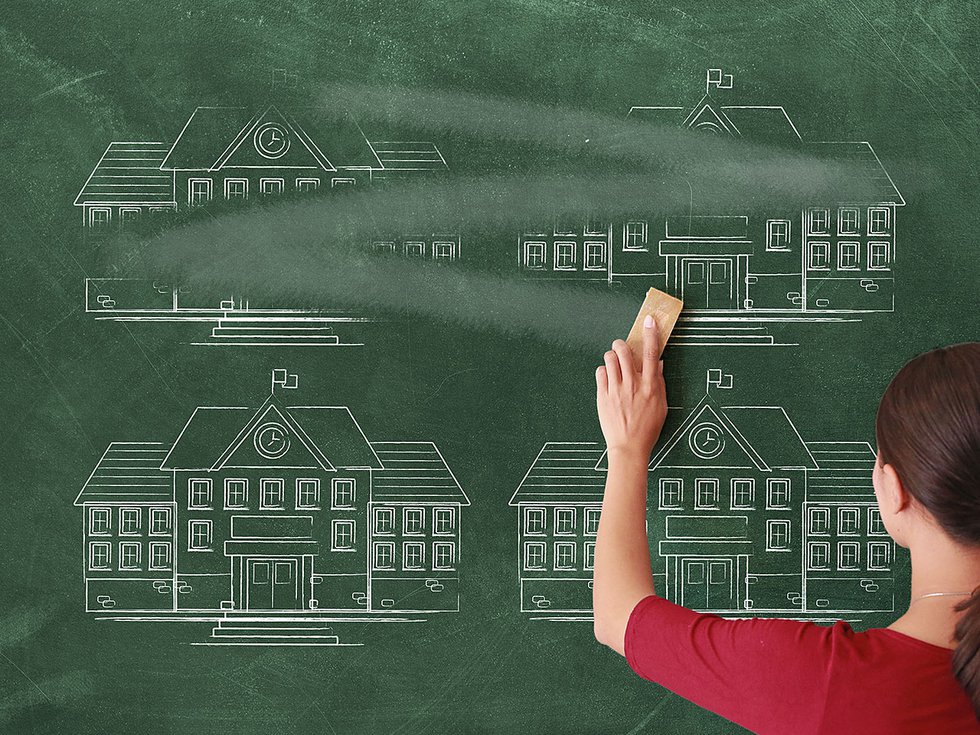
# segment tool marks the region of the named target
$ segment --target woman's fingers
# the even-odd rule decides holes
[[[623,384],[626,390],[631,392],[633,388],[636,369],[631,349],[624,340],[618,339],[612,343],[613,351],[617,354],[621,370],[621,375]]]
[[[608,391],[608,380],[605,366],[599,366],[596,371],[596,375],[597,395],[601,397],[605,395]]]
[[[648,315],[644,321],[643,340],[643,355],[642,380],[647,387],[653,387],[654,379],[662,376],[662,363],[659,359],[660,353],[660,340],[656,322],[652,315]]]
[[[615,391],[622,382],[622,373],[620,365],[619,357],[615,351],[609,350],[604,355],[604,361],[606,370],[608,390],[611,392]]]

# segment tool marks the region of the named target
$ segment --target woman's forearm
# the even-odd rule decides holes
[[[595,551],[593,586],[593,602],[595,635],[599,641],[623,654],[626,627],[630,614],[638,601],[654,592],[646,525],[647,478],[649,454],[627,449],[611,449],[608,455],[608,471]]]

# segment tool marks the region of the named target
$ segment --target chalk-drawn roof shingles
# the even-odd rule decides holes
[[[469,500],[436,446],[430,442],[373,442],[372,446],[383,464],[383,468],[373,475],[372,500],[387,502],[434,501],[439,502],[455,502],[469,506]]]
[[[80,191],[74,203],[79,206],[95,204],[175,206],[173,174],[160,168],[169,148],[168,143],[154,142],[114,142],[109,145]]]
[[[558,500],[566,502],[598,502],[602,500],[606,471],[597,467],[605,452],[604,445],[592,442],[546,442],[510,500],[509,504],[544,502]]]
[[[112,442],[103,454],[92,473],[83,486],[74,503],[78,506],[88,502],[170,502],[174,500],[172,474],[162,469],[161,464],[169,448],[166,444],[155,442]]]

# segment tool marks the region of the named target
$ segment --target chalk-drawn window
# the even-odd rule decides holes
[[[188,522],[188,551],[210,551],[212,546],[212,522],[208,520],[192,520]]]
[[[411,534],[416,535],[424,533],[424,526],[425,512],[423,508],[405,508],[403,512],[403,530],[405,534]]]
[[[91,542],[89,545],[89,570],[94,571],[107,570],[111,568],[111,544],[107,542]]]
[[[715,478],[695,480],[695,508],[700,509],[717,509],[719,506],[719,481]]]
[[[212,487],[210,478],[194,478],[189,480],[188,487],[188,507],[191,509],[211,509]]]
[[[868,235],[881,235],[890,233],[890,213],[888,208],[884,207],[870,207],[868,210]]]
[[[149,564],[149,568],[155,570],[169,570],[171,567],[171,543],[163,542],[150,543]]]
[[[682,507],[683,493],[683,480],[674,478],[661,478],[659,483],[660,489],[660,500],[659,505],[660,509],[679,509]]]
[[[435,508],[433,511],[433,535],[452,535],[455,530],[455,509],[450,507],[448,508]]]
[[[553,229],[554,235],[578,235],[578,228],[577,224],[570,220],[557,219],[555,223],[554,230]]]
[[[786,251],[790,249],[791,231],[791,224],[790,220],[784,219],[772,219],[767,221],[767,232],[766,247],[767,251]]]
[[[860,564],[860,545],[856,542],[843,542],[838,542],[837,549],[837,566],[838,570],[854,570],[859,568]]]
[[[433,258],[437,260],[452,260],[456,258],[456,243],[451,241],[433,241]]]
[[[275,510],[284,508],[284,480],[280,478],[268,478],[260,480],[260,508]]]
[[[887,531],[884,526],[880,511],[877,507],[868,507],[868,535],[880,536],[887,535]]]
[[[419,570],[424,568],[424,555],[425,545],[421,542],[408,542],[403,542],[402,553],[403,551],[402,564],[403,570]]]
[[[356,184],[356,179],[347,177],[337,177],[331,179],[331,188],[342,188],[352,186]]]
[[[120,511],[119,535],[139,535],[141,527],[141,510],[138,508],[121,508]]]
[[[111,210],[108,208],[92,208],[89,212],[89,223],[92,228],[97,229],[105,229],[109,227],[111,219]]]
[[[554,547],[554,566],[555,570],[569,570],[574,568],[575,564],[575,558],[576,544],[569,542],[555,542]]]
[[[532,535],[539,535],[545,533],[546,511],[542,508],[525,508],[524,529],[525,534]]]
[[[224,192],[226,200],[243,200],[247,198],[248,180],[239,178],[231,179],[225,179]]]
[[[344,519],[334,519],[331,523],[331,551],[354,551],[356,525],[354,520]]]
[[[609,223],[605,221],[597,220],[591,217],[587,219],[584,231],[586,235],[606,235],[609,230]]]
[[[838,243],[838,268],[841,270],[855,270],[859,269],[861,260],[860,257],[860,244],[857,242],[842,241]]]
[[[406,241],[403,246],[404,254],[409,257],[420,257],[418,258],[425,257],[426,243],[421,241]]]
[[[595,542],[585,542],[584,546],[583,561],[583,568],[587,570],[592,570],[594,568]]]
[[[239,509],[247,507],[247,502],[248,484],[247,479],[241,478],[227,478],[225,481],[225,502],[224,500],[225,509]]]
[[[606,269],[606,243],[598,241],[586,241],[584,245],[585,252],[584,269],[591,271],[601,271]]]
[[[89,531],[90,535],[108,535],[111,530],[111,509],[107,508],[90,508],[89,513]]]
[[[829,569],[830,559],[830,546],[829,542],[811,542],[808,544],[807,565],[809,570],[824,570]]]
[[[541,570],[545,569],[546,563],[546,545],[542,542],[525,542],[524,549],[524,570]]]
[[[375,542],[373,550],[373,569],[377,571],[382,570],[390,570],[394,568],[394,542]]]
[[[529,241],[524,243],[524,264],[527,269],[544,269],[546,262],[546,242]]]
[[[783,478],[769,478],[767,481],[767,498],[766,505],[767,509],[789,509],[791,498],[791,484],[789,479]]]
[[[380,254],[392,254],[396,252],[396,243],[392,241],[378,241],[373,243],[374,251]]]
[[[137,542],[121,542],[119,545],[119,566],[120,570],[138,570],[140,567],[141,545]]]
[[[355,480],[350,478],[338,478],[331,481],[331,509],[351,509],[355,507],[356,497]],[[301,499],[307,504],[303,507],[314,507],[319,505],[319,480],[311,480],[299,487]],[[305,488],[306,496],[302,496]]]
[[[859,209],[851,207],[843,207],[838,209],[838,234],[843,235],[853,235],[859,233],[860,222]]]
[[[588,536],[593,536],[597,535],[600,518],[601,508],[585,508],[584,513],[584,534]]]
[[[623,250],[646,250],[648,241],[648,227],[646,221],[628,221],[624,227],[624,233]]]
[[[887,570],[890,562],[890,544],[887,542],[868,542],[867,547],[868,570]]]
[[[731,509],[752,509],[755,504],[755,481],[751,478],[734,478],[731,482]]]
[[[205,204],[211,199],[212,185],[211,179],[192,178],[188,180],[188,203],[192,206],[196,206]]]
[[[808,234],[829,234],[829,210],[825,208],[810,208],[807,215],[808,230]]]
[[[433,544],[433,568],[440,570],[449,570],[454,567],[455,559],[455,548],[454,544],[446,542],[438,542]]]
[[[576,243],[568,241],[555,241],[554,270],[574,270],[576,263]]]
[[[120,226],[124,229],[137,223],[139,219],[141,211],[139,208],[133,207],[124,207],[120,209]]]
[[[838,509],[838,530],[841,535],[857,535],[860,531],[860,509],[853,507],[843,507]]]
[[[810,270],[828,270],[830,266],[830,246],[829,242],[819,241],[809,242],[809,257],[808,266]]]
[[[169,535],[171,530],[171,514],[169,508],[153,508],[149,510],[150,516],[150,535],[154,536]]]
[[[318,178],[307,178],[297,178],[295,182],[297,191],[302,192],[311,192],[317,190],[320,182]]]
[[[375,523],[374,524],[374,533],[378,535],[388,535],[394,533],[395,509],[388,507],[376,508],[374,512]]]
[[[809,510],[809,533],[812,535],[825,535],[830,533],[830,509],[825,507],[811,507]]]
[[[890,246],[889,242],[871,241],[868,244],[868,270],[888,270],[890,266]]]
[[[575,529],[576,513],[574,508],[560,508],[555,508],[555,534],[567,535],[575,533]]]
[[[766,524],[766,551],[780,551],[789,550],[790,546],[790,539],[791,525],[789,520],[778,519],[780,520],[768,520]]]
[[[280,178],[260,178],[260,192],[264,195],[275,195],[282,194],[284,189],[284,179]]]

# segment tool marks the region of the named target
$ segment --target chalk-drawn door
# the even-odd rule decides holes
[[[299,596],[298,563],[296,559],[249,559],[247,563],[248,569],[248,609],[294,609],[298,608]]]
[[[731,559],[717,558],[687,558],[681,560],[682,605],[698,609],[713,609],[722,610],[734,608],[733,564]]]
[[[682,296],[686,307],[696,309],[730,309],[735,308],[734,270],[732,261],[725,259],[686,258],[682,262]]]

